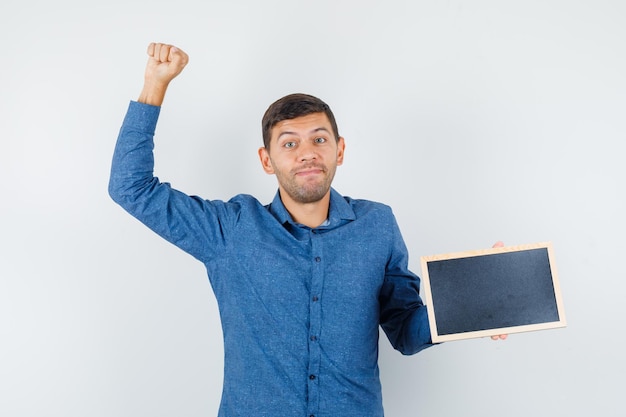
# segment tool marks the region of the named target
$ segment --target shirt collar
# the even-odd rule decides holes
[[[328,225],[325,224],[319,228],[333,228],[348,221],[356,220],[356,216],[349,202],[335,190],[331,187],[330,194],[330,204],[328,220]],[[285,207],[280,197],[280,191],[277,191],[269,209],[273,215],[281,224],[290,223],[295,225],[296,224]]]

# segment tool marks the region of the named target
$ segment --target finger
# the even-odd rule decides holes
[[[151,57],[155,56],[154,55],[155,48],[155,44],[156,43],[152,42],[148,45],[147,52],[147,54]]]
[[[154,43],[152,58],[159,62],[162,62],[162,55],[164,50],[165,44],[159,43]]]
[[[170,53],[170,49],[171,49],[170,45],[164,44],[162,44],[159,53],[159,58],[160,62],[168,62],[168,60]]]
[[[172,62],[175,60],[180,60],[180,54],[179,50],[175,46],[171,46],[171,49],[170,47],[168,52],[168,56],[167,60],[170,62]]]
[[[161,61],[160,54],[161,56],[161,51],[163,47],[163,44],[161,43],[155,43],[153,58],[158,61]]]
[[[160,43],[153,43],[152,46],[152,51],[151,58],[152,58],[158,61],[159,60],[159,56],[161,45]]]
[[[504,247],[504,243],[502,241],[498,241],[491,247],[494,248],[499,248]]]

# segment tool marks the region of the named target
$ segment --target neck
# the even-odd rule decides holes
[[[309,227],[314,228],[319,226],[327,220],[328,216],[330,201],[330,190],[321,200],[310,203],[300,203],[292,199],[285,193],[281,193],[281,200],[294,221]]]

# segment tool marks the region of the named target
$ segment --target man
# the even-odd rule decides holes
[[[284,97],[269,107],[262,120],[264,145],[258,152],[264,171],[277,176],[279,192],[271,203],[265,206],[250,195],[237,195],[227,202],[205,200],[176,191],[153,176],[153,137],[159,112],[169,84],[185,67],[189,57],[179,48],[164,44],[150,44],[143,89],[137,102],[131,102],[119,135],[113,159],[109,191],[115,201],[157,233],[204,263],[218,302],[223,329],[225,355],[224,384],[219,416],[324,417],[371,417],[383,415],[378,365],[378,326],[382,327],[394,347],[404,354],[413,354],[432,345],[426,311],[419,295],[419,280],[408,268],[408,254],[390,207],[377,203],[343,197],[330,187],[337,167],[343,163],[345,145],[329,107],[319,99],[302,93]]]

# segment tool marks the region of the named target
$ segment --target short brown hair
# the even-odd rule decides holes
[[[307,94],[297,93],[288,95],[279,99],[269,106],[262,119],[262,135],[265,148],[269,149],[271,137],[271,131],[274,126],[281,121],[293,119],[315,113],[325,113],[330,123],[336,140],[338,141],[339,135],[335,118],[329,106],[324,102],[318,98]]]

